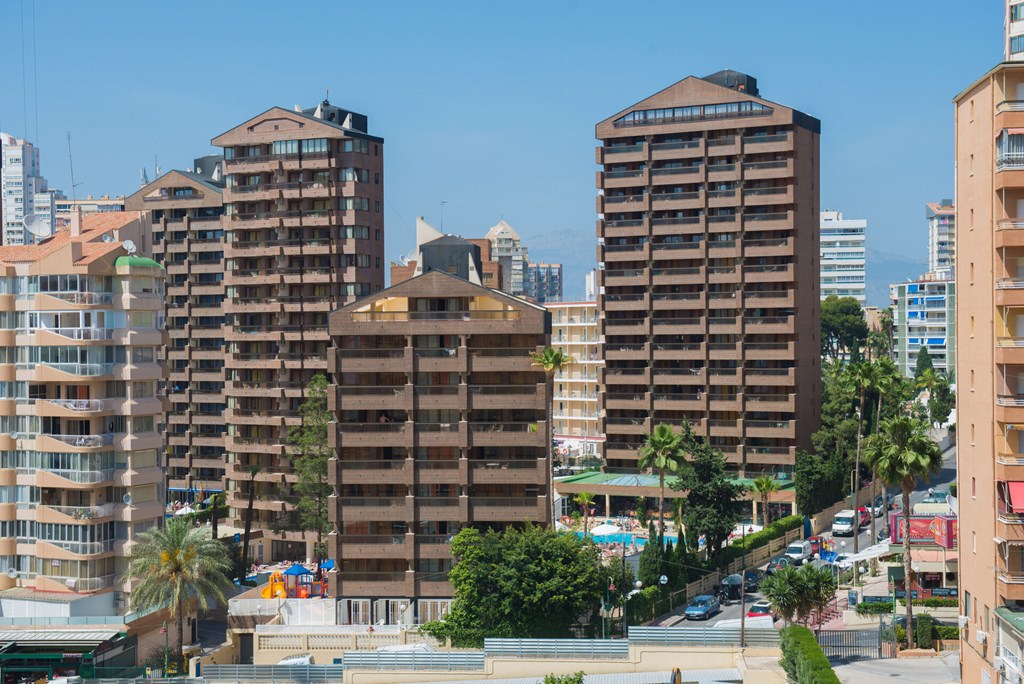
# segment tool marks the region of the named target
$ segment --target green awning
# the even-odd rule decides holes
[[[120,267],[125,266],[130,267],[163,268],[159,263],[152,259],[145,257],[130,255],[128,256],[121,256],[116,258],[114,263],[115,267]]]
[[[1000,607],[995,610],[996,615],[1001,618],[1007,623],[1021,634],[1024,635],[1024,611],[1014,610],[1006,606]]]

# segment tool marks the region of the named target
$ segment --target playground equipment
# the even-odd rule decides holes
[[[288,596],[281,571],[274,571],[271,575],[268,583],[260,592],[260,596],[265,599],[276,598],[287,598]]]

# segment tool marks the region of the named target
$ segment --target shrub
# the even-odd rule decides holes
[[[745,536],[740,540],[736,540],[720,551],[719,558],[724,565],[743,555],[744,550],[749,551],[768,544],[773,540],[784,536],[788,532],[803,526],[803,517],[799,515],[793,515],[774,521],[759,531]]]
[[[946,607],[957,607],[959,604],[957,598],[939,597],[929,597],[927,598],[914,600],[912,605],[916,606],[937,608]],[[906,602],[904,598],[899,600],[900,605],[905,606]]]
[[[922,614],[917,616],[917,623],[915,626],[914,634],[916,642],[918,648],[929,649],[932,647],[932,642],[933,620],[931,616],[927,614]]]
[[[856,607],[856,613],[859,615],[875,615],[888,614],[892,613],[893,608],[892,604],[888,602],[882,603],[873,603],[858,603]]]
[[[780,664],[787,674],[789,681],[804,684],[839,684],[839,680],[821,649],[812,632],[804,626],[791,626],[782,631],[780,644],[782,653]]]
[[[956,625],[945,625],[933,623],[933,639],[946,640],[960,640],[960,628]]]

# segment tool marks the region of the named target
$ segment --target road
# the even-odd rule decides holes
[[[943,470],[927,483],[919,483],[918,488],[910,495],[911,507],[925,498],[929,487],[939,490],[945,490],[956,478],[956,451],[955,447],[943,452]],[[672,611],[658,618],[653,624],[667,626],[691,624],[690,625],[711,626],[722,620],[738,619],[741,615],[740,605],[738,601],[728,606],[723,606],[721,612],[707,621],[687,621],[681,617],[686,605],[677,607]],[[870,524],[861,531],[858,541],[862,550],[872,545]],[[746,596],[746,601],[744,605],[748,607],[763,597],[756,592]],[[852,538],[836,538],[840,541],[846,541],[846,553],[852,554],[853,550]],[[876,530],[882,530],[886,524],[885,515],[876,519]],[[866,501],[866,492],[860,497]],[[760,566],[763,571],[768,564]],[[898,496],[898,492],[892,492],[894,496]]]

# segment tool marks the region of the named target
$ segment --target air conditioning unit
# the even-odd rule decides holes
[[[987,633],[981,630],[977,630],[976,635],[976,641],[980,644],[985,644],[987,640]]]
[[[968,616],[964,615],[959,615],[958,618],[958,624],[960,628],[966,627],[969,622]]]
[[[996,673],[1003,673],[1005,670],[1005,664],[1003,658],[995,655],[993,663]]]

